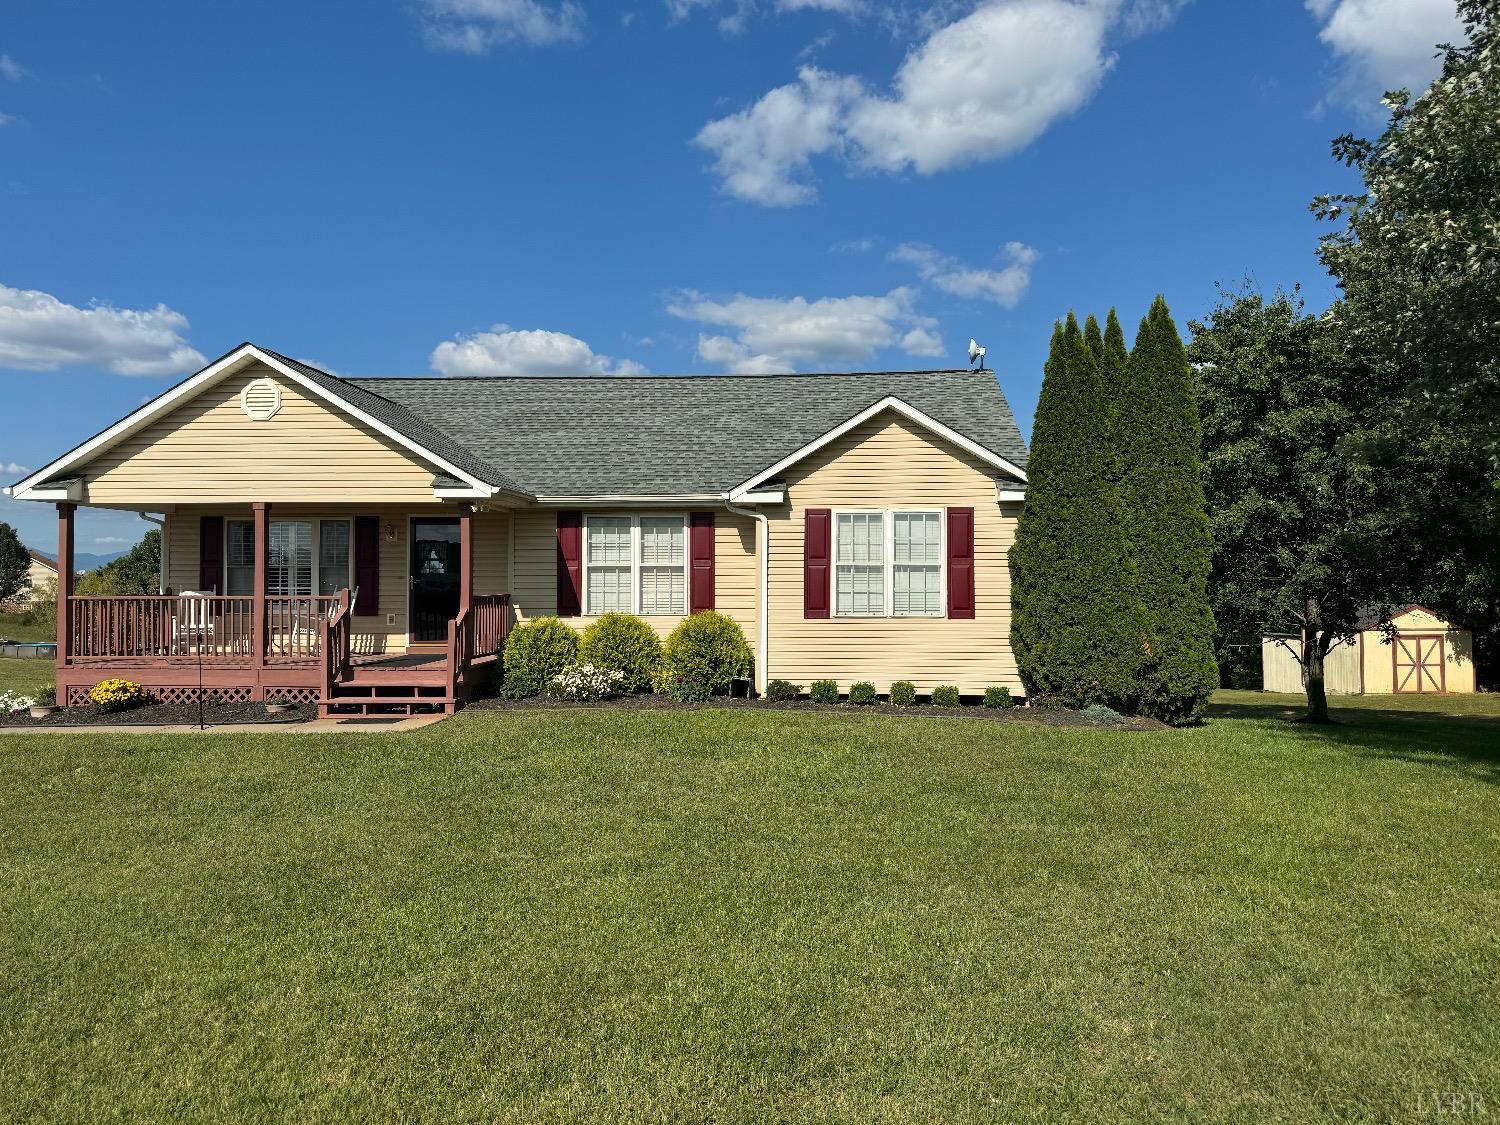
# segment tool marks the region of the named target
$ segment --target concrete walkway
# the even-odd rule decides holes
[[[0,726],[0,735],[200,734],[300,734],[409,732],[440,722],[446,715],[419,715],[390,720],[373,721],[367,718],[353,717],[318,719],[300,723],[263,723],[211,725],[204,730],[195,725],[129,725],[123,724],[60,726]]]

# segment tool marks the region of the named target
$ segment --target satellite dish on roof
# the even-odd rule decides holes
[[[975,340],[971,338],[968,348],[968,356],[971,366],[978,360],[978,366],[976,370],[984,370],[984,359],[986,355],[986,349],[978,344]]]

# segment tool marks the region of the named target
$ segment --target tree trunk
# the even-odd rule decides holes
[[[1327,724],[1331,722],[1326,695],[1324,663],[1327,649],[1327,631],[1322,626],[1318,603],[1309,599],[1302,641],[1302,661],[1308,706],[1307,714],[1298,721],[1311,724]]]

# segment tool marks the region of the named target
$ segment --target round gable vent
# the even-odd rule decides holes
[[[281,394],[278,386],[270,379],[262,378],[247,384],[241,392],[240,399],[242,409],[249,418],[260,421],[269,420],[278,412],[281,406]]]

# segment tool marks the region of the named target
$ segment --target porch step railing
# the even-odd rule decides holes
[[[449,644],[448,663],[451,677],[456,679],[463,669],[478,661],[499,658],[509,631],[510,595],[478,595],[467,610],[463,610],[449,623]]]
[[[256,598],[248,596],[146,595],[138,596],[71,596],[66,650],[59,658],[80,662],[129,661],[250,665],[256,658],[255,634]],[[265,661],[269,664],[306,664],[318,662],[322,651],[321,626],[348,597],[347,593],[336,596],[266,597]]]

